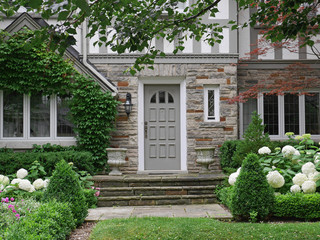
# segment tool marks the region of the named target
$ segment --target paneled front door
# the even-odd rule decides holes
[[[181,170],[180,155],[180,85],[145,85],[144,88],[145,93],[144,114],[144,148],[145,170]]]

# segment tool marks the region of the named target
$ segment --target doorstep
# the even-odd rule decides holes
[[[230,220],[233,218],[230,212],[222,207],[218,204],[201,204],[197,205],[172,205],[150,206],[130,206],[108,207],[100,207],[93,209],[89,209],[89,213],[85,221],[97,221],[109,219],[119,218],[142,217],[184,217],[193,218],[198,217],[211,218],[225,220]]]

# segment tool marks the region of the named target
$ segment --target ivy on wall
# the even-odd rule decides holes
[[[33,36],[33,32],[25,29],[13,34],[2,31],[0,33],[0,89],[5,90],[15,91],[22,94],[38,94],[49,95],[56,94],[63,97],[68,96],[72,96],[70,109],[77,137],[77,145],[80,150],[91,151],[96,159],[96,166],[99,170],[106,164],[106,149],[109,144],[110,134],[114,129],[114,124],[117,113],[117,107],[118,103],[112,96],[110,92],[104,92],[100,89],[99,85],[87,76],[84,76],[77,72],[70,61],[63,59],[63,57],[47,49],[45,43],[36,48],[28,44],[28,40]]]

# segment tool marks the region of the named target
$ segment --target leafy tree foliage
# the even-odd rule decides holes
[[[284,1],[274,0],[263,1],[251,0],[238,0],[240,9],[246,9],[250,7],[255,7],[256,11],[251,15],[250,22],[251,26],[259,25],[265,28],[264,35],[273,42],[280,42],[284,40],[300,38],[302,42],[301,46],[309,45],[313,47],[314,43],[312,37],[320,33],[319,23],[320,21],[320,13],[319,15],[320,2],[313,0],[288,0]]]
[[[205,23],[200,20],[206,14],[214,17],[218,11],[218,3],[222,0],[196,0],[181,7],[188,0],[161,0],[157,1],[149,0],[113,0],[109,1],[93,0],[58,0],[54,1],[34,0],[3,0],[0,6],[0,11],[9,17],[15,14],[21,6],[27,7],[27,11],[39,13],[43,19],[48,19],[54,15],[58,17],[59,24],[55,26],[51,25],[46,29],[41,29],[35,33],[34,42],[39,42],[48,37],[51,48],[58,48],[62,53],[68,45],[75,43],[74,35],[77,27],[84,23],[88,25],[89,31],[87,37],[93,37],[97,32],[100,36],[97,45],[109,45],[113,51],[119,53],[139,51],[145,51],[145,54],[137,58],[131,72],[133,74],[142,68],[142,64],[149,64],[151,68],[156,56],[165,56],[165,53],[155,49],[151,42],[154,37],[163,37],[171,42],[177,39],[178,43],[174,50],[174,54],[183,49],[182,43],[189,37],[198,40],[205,39],[211,45],[221,42],[222,37],[222,26],[217,23]],[[262,23],[265,28],[267,37],[273,41],[280,41],[284,39],[294,39],[298,36],[305,38],[304,45],[313,45],[312,37],[319,33],[319,15],[316,10],[320,6],[318,2],[313,0],[299,1],[290,0],[286,1],[272,0],[268,1],[250,0],[236,0],[240,9],[244,9],[253,7],[258,9],[251,17],[249,22],[251,26]],[[110,26],[114,27],[114,32],[107,30]],[[236,29],[240,26],[234,25],[231,29]],[[242,26],[248,26],[247,22]],[[189,32],[189,36],[184,33]],[[112,37],[107,37],[108,33]]]

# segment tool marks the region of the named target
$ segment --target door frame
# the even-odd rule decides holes
[[[161,173],[187,173],[187,140],[186,117],[186,83],[185,78],[181,77],[140,77],[138,83],[138,120],[138,174]],[[145,170],[144,157],[144,85],[180,85],[180,128],[181,126],[180,133],[180,162],[181,170]]]

